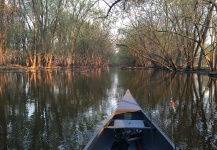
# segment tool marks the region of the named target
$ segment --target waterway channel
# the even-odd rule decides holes
[[[106,119],[115,109],[127,89],[129,89],[136,100],[145,111],[180,149],[187,150],[208,150],[217,149],[217,91],[216,80],[200,74],[194,74],[172,73],[163,71],[143,70],[123,70],[109,68],[105,69],[99,69],[87,70],[84,72],[76,72],[69,70],[53,70],[30,72],[0,71],[0,149],[47,149],[54,149],[65,150],[73,149],[82,150],[95,131],[101,126]],[[171,106],[171,100],[175,105],[174,109]]]

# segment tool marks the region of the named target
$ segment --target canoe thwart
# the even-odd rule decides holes
[[[118,128],[144,128],[145,127],[143,121],[141,120],[121,120],[117,119],[115,120],[114,121],[114,126]]]
[[[150,127],[146,127],[143,121],[144,120],[127,120],[115,119],[113,125],[106,126],[106,128],[119,129],[153,129]]]

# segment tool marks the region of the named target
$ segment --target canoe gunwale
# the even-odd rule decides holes
[[[96,132],[95,133],[85,147],[84,150],[88,150],[90,146],[91,148],[92,143],[95,143],[98,138],[105,129],[109,129],[113,130],[120,129],[136,129],[134,128],[119,128],[112,126],[110,126],[110,123],[115,120],[117,120],[113,118],[117,115],[119,115],[127,113],[141,113],[141,115],[143,115],[145,119],[142,120],[145,125],[145,123],[146,122],[149,125],[142,128],[140,129],[143,130],[157,130],[162,137],[163,138],[165,139],[165,143],[166,142],[174,149],[178,149],[175,145],[167,136],[157,125],[141,108],[138,104],[134,99],[131,94],[129,90],[127,90],[127,91],[123,98],[120,102],[118,106],[115,110],[110,116],[104,123],[102,127]],[[134,105],[133,106],[133,107],[130,106]]]

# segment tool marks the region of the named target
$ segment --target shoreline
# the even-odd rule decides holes
[[[129,66],[129,67],[109,66],[105,67],[105,66],[100,67],[90,66],[77,66],[73,67],[61,66],[43,67],[35,67],[35,68],[18,65],[6,65],[4,66],[0,66],[0,71],[18,71],[23,72],[34,71],[52,70],[71,70],[76,72],[77,71],[83,71],[89,69],[94,69],[98,68],[101,69],[109,67],[112,67],[117,68],[121,70],[148,70],[165,71],[169,71],[165,69],[158,69],[151,67],[135,67]],[[168,72],[185,73],[196,73],[206,75],[211,77],[216,76],[217,78],[217,72],[209,72],[209,69],[199,69],[201,70],[195,69],[180,69],[176,71],[170,71]]]

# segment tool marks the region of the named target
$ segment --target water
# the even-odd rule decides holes
[[[94,69],[81,73],[77,72],[58,70],[52,70],[32,72],[21,72],[5,71],[0,73],[0,149],[57,149],[61,150],[70,149],[83,149],[85,145],[94,133],[114,110],[127,89],[129,89],[136,100],[146,112],[159,126],[180,149],[185,149],[208,150],[217,149],[217,90],[216,81],[205,76],[194,74],[180,74],[182,73],[173,74],[161,71],[143,70],[131,71],[112,69]],[[170,102],[171,100],[175,102],[175,112],[171,107]]]

